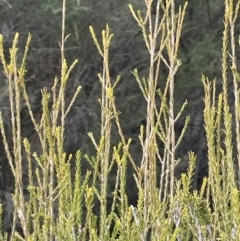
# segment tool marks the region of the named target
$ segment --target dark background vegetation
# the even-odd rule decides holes
[[[134,0],[87,0],[83,1],[73,0],[68,0],[66,16],[66,34],[71,34],[66,43],[66,57],[69,64],[75,59],[79,60],[78,65],[71,74],[67,90],[66,99],[69,100],[77,86],[81,85],[83,89],[66,121],[65,148],[67,153],[74,153],[80,148],[84,152],[94,156],[94,149],[86,132],[93,132],[94,136],[99,140],[100,128],[100,107],[97,99],[101,97],[101,87],[97,75],[102,69],[102,60],[95,47],[89,31],[89,27],[91,24],[100,38],[101,32],[107,22],[114,35],[110,53],[110,68],[112,81],[119,75],[123,76],[115,94],[118,108],[121,113],[120,118],[125,136],[133,139],[131,148],[132,154],[136,162],[141,162],[141,149],[138,139],[139,130],[140,126],[145,124],[146,104],[136,81],[131,73],[137,67],[141,76],[148,76],[148,55],[140,29],[128,9],[128,3],[132,4],[134,8],[145,11],[144,1]],[[207,174],[207,148],[203,123],[203,91],[201,79],[203,73],[211,79],[216,77],[221,83],[221,49],[224,9],[224,0],[190,0],[188,6],[185,18],[179,52],[182,64],[176,77],[175,102],[176,111],[178,111],[182,103],[187,99],[189,103],[182,118],[176,123],[176,134],[180,133],[184,123],[184,116],[191,115],[191,121],[186,134],[177,154],[183,161],[176,167],[176,177],[186,170],[188,160],[187,155],[190,150],[194,151],[198,156],[197,160],[198,164],[197,176],[195,184],[196,189],[201,182],[201,178]],[[20,36],[19,49],[20,60],[29,31],[32,36],[31,46],[27,62],[26,84],[34,109],[35,117],[41,117],[41,98],[40,89],[44,87],[51,88],[55,76],[60,76],[61,60],[60,50],[58,42],[61,38],[61,31],[62,5],[61,0],[44,0],[38,1],[24,0],[16,1],[0,1],[0,30],[4,37],[4,44],[6,57],[15,33],[19,32]],[[5,155],[4,149],[1,145],[0,153],[1,177],[0,183],[2,200],[7,200],[9,195],[13,190],[13,179]],[[34,150],[40,150],[39,144],[26,109],[23,104],[22,115],[22,135],[29,138]],[[0,70],[1,100],[0,104],[2,109],[9,136],[11,132],[9,110],[6,90],[7,86],[6,78]],[[128,186],[132,191],[135,185],[132,176],[131,169],[129,165]],[[163,68],[159,82],[159,87],[163,86],[168,70]],[[117,143],[119,139],[116,129],[113,129],[113,145]],[[129,197],[130,202],[135,203],[137,198],[137,192]],[[176,0],[176,6],[183,4],[184,0]],[[236,35],[240,26],[238,22],[236,29]],[[9,211],[11,209],[4,209],[5,215]],[[83,166],[84,172],[88,165]],[[8,224],[6,220],[5,225],[7,230]]]

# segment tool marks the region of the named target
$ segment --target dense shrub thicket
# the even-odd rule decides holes
[[[0,56],[2,64],[1,83],[1,127],[2,141],[0,145],[0,196],[2,204],[2,239],[19,240],[114,240],[217,240],[234,240],[238,235],[238,212],[239,194],[237,187],[239,142],[238,129],[238,105],[237,38],[239,23],[237,18],[239,1],[191,1],[187,4],[181,0],[153,1],[66,1],[40,1],[35,3],[26,0],[13,3],[2,0],[0,12],[1,43]],[[217,81],[209,81],[202,73],[212,79],[216,77]]]

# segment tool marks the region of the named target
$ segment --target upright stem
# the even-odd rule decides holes
[[[173,0],[171,2],[171,52],[169,58],[170,56],[170,72],[169,76],[170,80],[169,82],[170,84],[169,92],[170,96],[169,103],[170,110],[169,119],[170,137],[171,141],[170,147],[171,153],[170,152],[171,158],[170,179],[170,197],[173,198],[174,192],[173,194],[174,186],[174,177],[175,157],[175,133],[174,124],[175,120],[174,113],[174,90],[175,70],[176,66],[175,62],[176,60],[175,51],[176,53],[175,46],[175,36],[176,32],[175,27],[175,1]]]

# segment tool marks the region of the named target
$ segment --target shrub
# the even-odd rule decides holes
[[[2,240],[77,240],[233,240],[239,238],[239,193],[237,176],[240,164],[234,166],[233,141],[233,126],[235,127],[238,158],[240,154],[239,125],[239,101],[238,84],[239,76],[237,68],[235,31],[234,27],[240,4],[234,5],[234,1],[225,1],[225,8],[222,55],[222,93],[216,94],[216,81],[210,82],[207,77],[202,77],[205,93],[205,104],[204,115],[206,136],[208,145],[209,175],[203,182],[200,190],[193,190],[192,182],[195,169],[196,155],[190,151],[188,171],[179,180],[175,179],[174,171],[178,162],[176,152],[186,132],[189,121],[188,116],[178,138],[176,137],[175,124],[185,109],[187,101],[182,104],[177,113],[174,108],[174,86],[176,74],[181,64],[178,54],[181,34],[187,3],[176,9],[175,0],[157,1],[153,11],[153,1],[145,1],[146,11],[136,11],[132,4],[128,8],[141,30],[149,57],[148,64],[148,72],[145,77],[141,76],[137,68],[131,70],[144,99],[146,108],[146,124],[140,127],[139,140],[142,151],[140,161],[135,160],[130,149],[132,140],[125,137],[118,108],[116,90],[121,81],[120,75],[115,80],[111,76],[110,52],[113,36],[108,24],[101,33],[101,40],[93,25],[89,27],[91,36],[102,60],[102,71],[98,76],[101,87],[101,96],[99,100],[101,117],[98,136],[89,131],[88,135],[95,150],[95,155],[83,155],[79,149],[72,155],[66,152],[65,136],[68,130],[67,116],[72,110],[82,87],[76,88],[71,98],[66,99],[69,77],[77,61],[68,66],[65,56],[65,43],[68,37],[65,33],[65,16],[66,1],[62,0],[62,32],[60,44],[61,60],[61,73],[59,77],[55,77],[53,86],[41,90],[40,116],[36,115],[35,106],[29,96],[25,79],[27,54],[29,50],[31,35],[28,36],[21,62],[18,62],[18,50],[19,34],[15,35],[8,59],[3,48],[3,35],[0,36],[0,57],[8,85],[10,123],[6,123],[3,110],[0,117],[0,127],[6,156],[14,178],[14,191],[12,203],[14,208],[11,230],[1,236]],[[228,101],[228,37],[230,44],[231,69],[235,96],[234,115],[231,113]],[[129,166],[131,164],[136,185],[137,200],[135,204],[129,202],[127,188],[128,184]],[[35,141],[22,134],[23,113],[27,113],[37,137]],[[162,72],[166,73],[167,68],[167,77],[159,89],[158,82]],[[88,172],[83,172],[82,167],[85,159],[89,167]],[[5,224],[6,212],[3,207],[3,230]],[[46,4],[45,10],[55,6]],[[112,140],[117,133],[118,138]],[[36,151],[35,144],[39,143]],[[11,205],[10,198],[7,205]],[[161,148],[159,142],[163,143]]]

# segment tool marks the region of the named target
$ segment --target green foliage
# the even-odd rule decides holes
[[[81,10],[79,1],[75,1],[78,7],[69,15],[71,20],[67,22],[64,9],[72,8],[74,1],[69,2],[63,1],[60,53],[61,57],[59,77],[55,77],[52,87],[41,89],[41,117],[36,118],[25,80],[26,68],[26,61],[30,46],[31,35],[28,36],[21,62],[17,59],[18,52],[19,34],[16,34],[9,52],[9,62],[5,55],[2,34],[0,38],[0,56],[4,74],[8,81],[8,89],[11,117],[11,132],[12,150],[8,140],[2,112],[0,118],[0,127],[5,150],[15,181],[15,191],[13,197],[14,209],[12,230],[9,235],[11,240],[86,240],[159,240],[238,240],[240,224],[239,206],[240,196],[236,172],[240,170],[239,94],[235,31],[234,27],[238,13],[240,2],[234,5],[234,1],[225,1],[225,11],[222,52],[222,93],[216,94],[216,81],[211,82],[203,76],[205,96],[204,120],[208,147],[209,175],[203,182],[200,191],[193,190],[192,184],[197,156],[190,151],[188,171],[179,180],[175,179],[174,170],[181,160],[177,160],[177,150],[187,129],[190,118],[186,118],[180,135],[176,137],[175,124],[185,111],[187,101],[177,107],[180,111],[176,114],[174,99],[176,74],[182,63],[178,56],[181,33],[188,3],[176,8],[174,0],[156,1],[156,15],[152,15],[153,1],[145,1],[145,11],[138,10],[129,3],[129,11],[139,26],[149,56],[147,72],[143,74],[136,65],[132,72],[143,98],[145,111],[146,125],[142,125],[138,134],[141,151],[141,160],[137,161],[131,151],[132,139],[125,136],[117,100],[117,91],[121,81],[120,76],[112,77],[111,58],[111,47],[114,37],[108,24],[101,33],[101,40],[95,27],[90,26],[90,34],[102,61],[102,71],[98,75],[101,91],[100,106],[101,120],[98,124],[99,133],[89,132],[88,135],[94,149],[94,155],[86,154],[82,157],[80,149],[73,155],[67,154],[64,147],[67,117],[78,100],[81,87],[75,88],[70,100],[66,101],[69,77],[77,61],[68,66],[65,56],[65,43],[67,39],[65,35],[65,27],[68,23],[76,31],[76,17]],[[32,151],[34,143],[22,135],[21,120],[21,111],[23,107],[27,108],[32,124],[40,144],[40,150]],[[128,169],[131,164],[138,198],[136,205],[129,203],[127,192]],[[228,54],[231,58],[231,67],[235,99],[234,114],[230,111],[228,92]],[[42,10],[46,12],[60,8],[58,1],[52,2],[42,2]],[[237,155],[237,163],[233,163],[233,125],[236,131]],[[27,184],[23,182],[24,166],[27,166],[28,179]],[[20,221],[23,232],[23,238],[17,232],[17,225]],[[90,169],[84,174],[82,167],[86,160]],[[161,74],[166,77],[159,89],[158,83]],[[159,139],[164,144],[162,150],[159,146]],[[74,37],[80,42],[77,31]],[[197,47],[206,51],[200,43]],[[23,156],[26,156],[27,163],[24,163]]]

